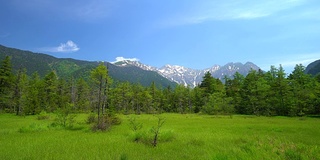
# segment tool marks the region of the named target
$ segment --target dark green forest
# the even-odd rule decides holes
[[[46,54],[38,53],[11,48],[0,45],[0,60],[3,60],[7,56],[11,57],[11,61],[12,67],[13,72],[18,72],[22,68],[27,68],[26,73],[30,77],[35,71],[42,78],[48,74],[49,72],[54,71],[57,77],[64,79],[68,79],[70,77],[77,79],[82,78],[87,81],[90,80],[90,74],[91,70],[99,65],[99,62],[95,61],[89,61],[77,60],[69,58],[57,58]],[[148,86],[154,81],[158,87],[165,87],[169,85],[172,87],[176,86],[177,84],[161,76],[157,73],[153,71],[147,71],[135,66],[120,67],[107,62],[104,62],[108,69],[108,74],[115,81],[135,83],[139,83],[144,86]]]
[[[202,82],[195,88],[186,87],[182,85],[174,87],[160,87],[154,82],[147,86],[136,83],[114,81],[109,76],[108,70],[105,64],[101,63],[89,71],[90,77],[85,79],[81,77],[58,77],[54,69],[42,78],[36,71],[29,77],[26,69],[21,68],[17,71],[13,71],[10,57],[8,56],[0,62],[0,108],[1,112],[5,112],[14,113],[18,115],[31,115],[38,114],[42,111],[49,112],[54,112],[62,109],[66,109],[74,113],[85,112],[94,112],[99,114],[103,114],[108,111],[113,113],[134,114],[148,113],[148,114],[168,112],[183,113],[222,114],[228,115],[237,114],[241,114],[271,116],[293,116],[316,115],[320,114],[320,80],[319,76],[313,76],[305,73],[305,67],[302,65],[296,65],[293,72],[287,76],[281,65],[277,68],[273,66],[267,72],[251,70],[247,76],[245,77],[238,73],[233,76],[233,79],[225,78],[223,82],[218,79],[213,78],[208,71],[203,78]]]

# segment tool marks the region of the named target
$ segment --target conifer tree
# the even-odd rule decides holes
[[[44,102],[43,100],[44,105],[43,108],[45,111],[52,112],[56,110],[58,106],[58,96],[57,91],[58,93],[57,87],[58,83],[58,79],[54,71],[49,72],[44,78],[43,83],[44,95]]]
[[[11,99],[13,92],[12,93],[14,85],[13,83],[14,81],[14,76],[12,72],[12,69],[11,60],[9,56],[5,56],[7,57],[2,61],[0,68],[0,104],[2,111],[3,109],[7,109],[11,112],[13,112],[13,105]]]
[[[24,113],[34,115],[40,113],[41,109],[41,105],[43,100],[44,93],[42,87],[43,89],[43,84],[41,80],[40,79],[38,72],[34,72],[28,82],[27,86],[26,101],[26,105],[24,109]]]
[[[26,70],[20,68],[16,77],[14,85],[14,92],[13,97],[16,114],[17,115],[21,115],[23,111],[24,106],[26,106],[26,98],[28,83],[28,78],[26,74]]]
[[[81,78],[77,80],[76,86],[76,90],[75,105],[78,110],[84,111],[88,111],[89,109],[89,104],[90,106],[89,99],[90,101],[89,92],[89,86],[85,80]]]

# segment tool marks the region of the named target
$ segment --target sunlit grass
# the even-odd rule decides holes
[[[228,116],[214,116],[187,114],[164,114],[155,116],[153,115],[119,115],[123,121],[120,125],[114,126],[108,131],[104,132],[92,132],[89,125],[85,123],[86,119],[88,115],[84,114],[77,115],[76,120],[75,129],[68,129],[49,127],[54,119],[54,115],[50,115],[50,119],[38,120],[36,116],[30,116],[22,117],[6,114],[0,115],[0,159],[318,159],[320,155],[320,119],[314,118],[298,119],[300,118],[276,117],[234,116],[231,118]],[[156,125],[158,116],[165,118],[165,124],[161,127],[158,147],[153,147],[145,143],[136,142],[131,138],[135,131],[130,128],[129,121],[130,117],[134,117],[138,123],[142,123],[142,128],[138,131],[146,134],[146,136],[150,136],[150,129]]]

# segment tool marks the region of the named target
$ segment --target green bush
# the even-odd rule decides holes
[[[97,123],[95,122],[97,122],[97,118],[96,114],[90,114],[87,118],[87,122],[86,120],[87,124]]]
[[[53,126],[60,126],[64,128],[72,128],[74,125],[76,121],[75,120],[76,115],[74,114],[70,114],[70,111],[69,110],[65,110],[61,109],[56,112],[56,116],[55,121],[52,125]]]
[[[46,113],[48,112],[42,111],[41,111],[39,115],[37,117],[38,120],[45,120],[50,118],[49,114]]]
[[[96,120],[96,121],[92,127],[92,131],[99,131],[97,130],[105,131],[110,129],[112,125],[120,125],[122,121],[121,120],[120,118],[115,115],[107,114],[101,117],[100,121],[98,120]]]

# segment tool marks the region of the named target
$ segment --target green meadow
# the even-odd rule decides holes
[[[108,131],[102,132],[92,132],[89,125],[86,122],[88,115],[84,114],[77,114],[76,121],[72,128],[63,128],[50,125],[54,122],[55,115],[51,113],[49,119],[41,120],[37,120],[37,116],[30,116],[22,117],[9,114],[0,114],[0,159],[4,160],[11,159],[114,159],[152,159],[156,160],[161,159],[165,160],[172,159],[220,159],[224,160],[229,159],[316,159],[320,159],[320,119],[309,117],[300,118],[294,117],[264,117],[236,115],[232,117],[228,116],[215,116],[191,114],[172,114],[150,115],[145,114],[141,115],[118,115],[121,119],[123,123],[111,127]],[[158,117],[165,118],[164,124],[160,129],[158,145],[154,148],[149,142],[152,138],[151,128],[157,125]],[[130,120],[135,119],[135,123],[141,124],[142,128],[134,131],[130,124]],[[136,141],[137,137],[144,140]]]

